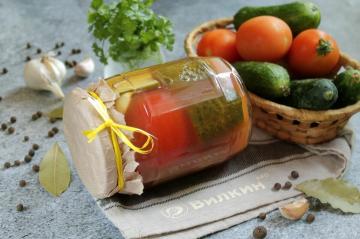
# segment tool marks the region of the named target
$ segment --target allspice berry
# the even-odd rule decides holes
[[[259,219],[264,220],[266,219],[266,213],[263,213],[263,212],[259,214],[258,217]]]
[[[19,211],[19,212],[24,210],[24,208],[23,204],[19,203],[21,204],[19,204],[16,206],[16,210]]]
[[[11,167],[11,166],[10,162],[5,162],[4,165],[5,170],[6,169]]]
[[[20,188],[21,187],[25,187],[27,183],[26,182],[25,180],[20,180],[19,183]]]
[[[275,183],[273,187],[274,192],[275,191],[279,191],[281,188],[281,184],[279,183]]]
[[[14,162],[14,166],[18,166],[22,163],[18,160],[15,160]]]
[[[313,223],[314,219],[315,221],[315,216],[312,214],[308,214],[306,218],[306,222],[310,224]]]
[[[39,172],[40,168],[37,164],[35,164],[32,166],[32,170],[35,172]]]
[[[256,227],[253,231],[253,237],[256,239],[262,239],[266,237],[267,233],[267,232],[266,228],[262,226],[260,226]]]

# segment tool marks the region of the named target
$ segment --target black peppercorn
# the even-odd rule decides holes
[[[27,43],[26,46],[27,49],[31,48],[31,44],[29,43]]]
[[[253,231],[253,237],[257,239],[262,239],[266,237],[267,233],[267,232],[266,228],[262,226],[260,226],[256,227]]]
[[[39,47],[37,50],[37,54],[40,54],[42,51]]]
[[[61,46],[60,45],[59,43],[56,43],[54,48],[57,49]]]
[[[310,224],[315,220],[315,216],[312,214],[308,214],[306,218],[306,222]]]
[[[37,144],[33,144],[32,149],[34,150],[38,150],[39,149],[39,145]]]
[[[18,160],[15,160],[14,162],[14,166],[18,166],[22,163]]]
[[[32,158],[30,155],[27,155],[24,157],[24,161],[27,163],[31,162]]]
[[[61,42],[60,45],[62,47],[66,44],[63,42]]]
[[[13,134],[15,132],[15,128],[11,127],[9,127],[7,131],[9,135],[10,134]]]
[[[299,177],[299,173],[298,172],[294,170],[295,171],[292,171],[290,176],[291,176],[292,179],[297,179]]]
[[[2,73],[5,74],[8,72],[7,68],[3,68]]]
[[[37,114],[33,114],[32,117],[33,122],[34,121],[38,119],[39,118]]]
[[[76,66],[77,65],[77,61],[73,60],[72,63],[73,66]]]
[[[63,53],[60,51],[58,51],[57,54],[59,56]]]
[[[4,164],[4,168],[6,168],[6,169],[11,167],[11,166],[10,162],[5,162]]]
[[[77,52],[77,50],[76,49],[72,49],[71,52],[71,54],[76,54]]]
[[[54,123],[58,120],[55,118],[51,118],[49,119],[50,123]]]
[[[24,137],[23,141],[26,142],[29,140],[29,136],[24,136]]]
[[[292,187],[292,183],[288,181],[284,184],[283,189],[287,190],[291,188]]]
[[[37,111],[36,114],[38,118],[42,117],[42,113],[43,114],[41,111]]]
[[[19,204],[16,206],[16,210],[19,211],[19,212],[24,210],[24,208],[23,204],[19,203],[21,204]]]
[[[39,172],[40,168],[38,165],[34,164],[32,167],[32,170],[35,172]]]
[[[54,136],[54,132],[53,131],[49,131],[48,134],[49,139],[50,138]]]
[[[27,183],[26,182],[25,180],[20,180],[19,183],[20,188],[21,187],[25,187]]]
[[[29,57],[28,55],[25,60],[26,61],[30,61],[31,59],[30,55]]]
[[[81,49],[77,49],[76,52],[78,54],[82,53],[81,52]]]
[[[273,187],[273,190],[277,191],[281,189],[281,184],[279,183],[275,183]]]
[[[263,212],[259,214],[258,217],[259,219],[264,220],[266,219],[266,213],[263,213]]]
[[[60,130],[56,127],[54,127],[50,130],[54,132],[54,134],[57,134],[59,131]]]
[[[1,102],[3,98],[1,97],[3,96],[0,96],[0,100]]]
[[[35,151],[31,149],[28,151],[28,155],[32,157],[35,155]]]
[[[13,123],[15,123],[17,120],[17,118],[13,116],[10,118],[10,122]]]
[[[1,128],[3,131],[7,129],[7,124],[3,123],[1,124]]]

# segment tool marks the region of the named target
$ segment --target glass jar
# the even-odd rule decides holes
[[[154,140],[154,147],[149,154],[134,153],[134,158],[138,165],[135,170],[141,176],[143,184],[148,187],[221,163],[243,150],[248,144],[251,128],[251,112],[249,99],[238,74],[230,64],[219,58],[188,58],[117,75],[105,80],[108,87],[114,93],[112,110],[123,116],[127,125],[141,129],[151,134]],[[77,115],[74,120],[74,104],[80,105],[71,100],[66,100],[64,110],[65,133],[77,168],[90,163],[101,161],[108,153],[97,154],[97,159],[89,159],[91,154],[87,154],[86,160],[76,147],[80,147],[89,151],[101,151],[105,148],[82,143],[87,141],[77,139],[84,137],[73,130],[74,126],[69,126],[80,119]],[[142,134],[134,133],[132,141],[135,145],[142,145],[146,139]],[[81,178],[84,170],[78,169]],[[89,117],[82,117],[86,122]],[[88,109],[84,114],[90,114]],[[89,124],[85,127],[95,127]],[[110,177],[103,177],[103,181]],[[104,97],[104,103],[108,102]]]

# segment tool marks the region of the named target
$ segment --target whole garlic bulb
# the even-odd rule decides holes
[[[24,77],[26,85],[30,88],[38,90],[47,90],[53,92],[57,97],[61,98],[65,97],[60,87],[66,75],[66,68],[63,62],[51,56],[45,55],[40,58],[34,59],[26,63],[24,70]]]
[[[87,77],[94,71],[95,67],[94,61],[89,57],[81,61],[82,62],[77,63],[74,69],[76,75],[80,77]]]

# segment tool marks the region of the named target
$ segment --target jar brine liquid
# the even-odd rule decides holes
[[[153,135],[155,143],[152,153],[144,155],[136,154],[136,159],[139,164],[138,171],[142,175],[144,184],[149,186],[223,162],[244,149],[248,143],[251,129],[250,106],[249,100],[240,78],[234,69],[226,62],[218,58],[189,58],[126,73],[110,78],[107,82],[119,96],[115,104],[116,109],[125,115],[126,124],[144,130]],[[145,138],[141,135],[135,134],[133,140],[135,145],[143,145]]]

